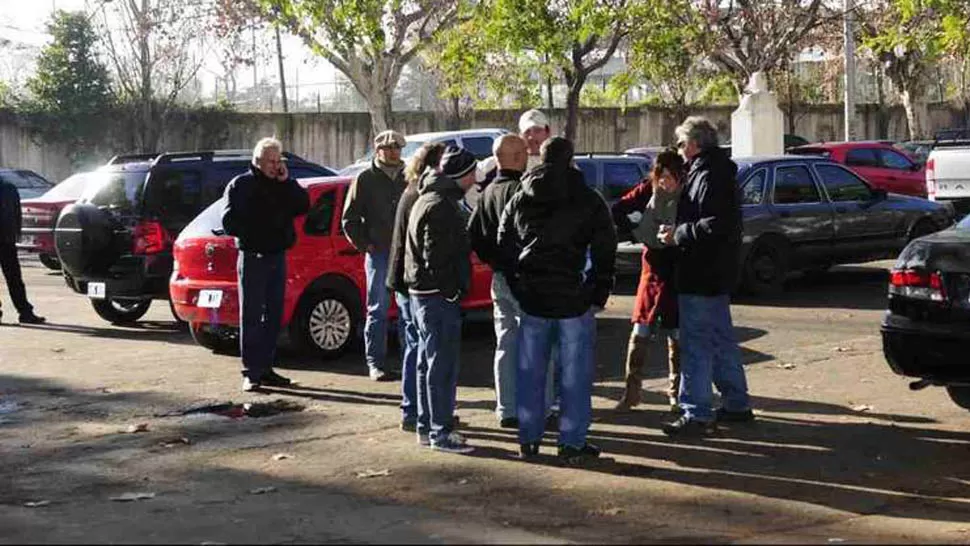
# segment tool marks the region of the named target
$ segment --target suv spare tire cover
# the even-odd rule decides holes
[[[108,213],[91,204],[83,203],[75,203],[64,208],[57,221],[54,236],[57,254],[64,270],[75,277],[107,270],[117,259],[119,255],[113,244],[114,227],[112,219]]]

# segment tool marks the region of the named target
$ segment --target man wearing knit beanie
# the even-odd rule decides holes
[[[467,221],[459,201],[474,183],[476,160],[471,153],[459,147],[449,146],[442,156],[437,172],[427,178],[409,218],[405,248],[404,280],[408,287],[419,333],[419,355],[417,369],[418,420],[417,425],[418,442],[435,450],[450,453],[468,453],[473,450],[454,429],[453,412],[456,398],[460,351],[461,329],[460,300],[469,289],[471,269],[469,255],[471,250],[466,228]]]

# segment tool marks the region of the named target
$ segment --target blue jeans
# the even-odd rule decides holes
[[[680,294],[678,298],[680,315],[681,383],[679,402],[687,417],[700,421],[709,421],[713,419],[713,396],[712,381],[722,395],[722,407],[729,411],[747,411],[750,406],[745,374],[740,358],[740,351],[734,335],[730,309],[730,301],[727,295],[712,297]]]
[[[365,260],[366,288],[367,293],[366,318],[364,331],[365,351],[366,362],[370,370],[384,370],[387,348],[386,342],[387,328],[387,317],[390,304],[390,293],[386,286],[386,281],[388,266],[388,252],[366,253]]]
[[[417,397],[418,401],[417,429],[419,434],[428,433],[430,441],[434,443],[448,436],[453,431],[453,418],[458,380],[461,336],[461,316],[459,302],[447,302],[441,295],[411,295],[412,307],[417,324],[419,337],[419,346],[416,368]]]
[[[402,420],[407,421],[416,421],[418,410],[416,368],[418,354],[419,336],[410,297],[395,291],[395,298],[398,309],[398,334],[402,353],[401,358],[402,393]]]
[[[560,431],[559,444],[579,448],[584,447],[592,415],[591,398],[594,379],[595,319],[592,311],[575,318],[553,319],[535,317],[522,312],[519,333],[519,351],[516,396],[520,443],[540,442],[545,426],[545,388],[547,383],[548,365],[555,344],[559,349],[560,393]]]
[[[278,336],[280,332],[284,299],[286,274],[285,253],[263,254],[241,250],[238,255],[237,263],[240,318],[240,345],[243,367],[243,375],[257,382],[264,374],[272,370],[275,361]]]
[[[521,310],[503,274],[497,272],[493,274],[491,289],[496,346],[494,360],[494,378],[496,394],[496,414],[499,419],[513,418],[516,414],[516,382],[518,351],[518,335]],[[547,416],[551,411],[555,395],[554,383],[556,364],[556,350],[549,362],[549,368],[546,387],[546,410]]]

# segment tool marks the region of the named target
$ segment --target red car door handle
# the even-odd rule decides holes
[[[361,254],[357,249],[353,248],[346,248],[339,251],[338,254],[344,256],[353,256]]]

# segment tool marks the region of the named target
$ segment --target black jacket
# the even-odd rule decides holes
[[[677,277],[678,291],[682,294],[709,296],[729,294],[736,283],[742,234],[742,218],[736,178],[737,166],[719,147],[704,149],[690,164],[686,183],[678,205],[676,226],[674,241],[680,252]]]
[[[523,179],[521,191],[511,198],[504,211],[498,237],[503,271],[511,272],[510,286],[524,312],[543,318],[570,318],[583,315],[593,306],[604,306],[613,287],[617,238],[609,210],[603,198],[584,183],[582,173],[574,168],[554,170],[547,164],[531,170]],[[588,255],[591,263],[591,271],[585,272]]]
[[[386,285],[388,289],[405,295],[409,293],[407,285],[404,280],[405,249],[407,236],[408,222],[412,209],[419,196],[419,190],[426,178],[424,174],[416,183],[408,184],[398,203],[396,211],[389,255]]]
[[[366,251],[368,245],[373,245],[377,250],[384,251],[390,249],[395,215],[399,200],[406,186],[402,169],[393,181],[389,176],[373,162],[371,167],[359,174],[346,194],[341,222],[347,239],[361,252]]]
[[[459,202],[463,195],[455,180],[440,174],[433,174],[426,178],[410,214],[405,245],[404,280],[411,294],[439,294],[447,299],[456,301],[469,290],[471,268],[469,255],[471,251],[466,229],[467,218],[462,210]]]
[[[507,203],[519,190],[521,186],[521,172],[508,170],[501,170],[497,178],[487,185],[482,196],[469,221],[468,230],[471,246],[481,261],[487,264],[495,271],[501,272],[497,240],[501,217]]]
[[[282,253],[292,247],[296,240],[293,219],[309,210],[309,197],[307,191],[292,178],[285,182],[271,179],[251,164],[250,172],[236,177],[225,187],[226,203],[222,218],[223,228],[227,234],[237,237],[240,250],[262,253]]]
[[[19,193],[16,187],[11,183],[0,180],[0,244],[10,245],[16,243],[19,237],[22,226],[22,217]]]

